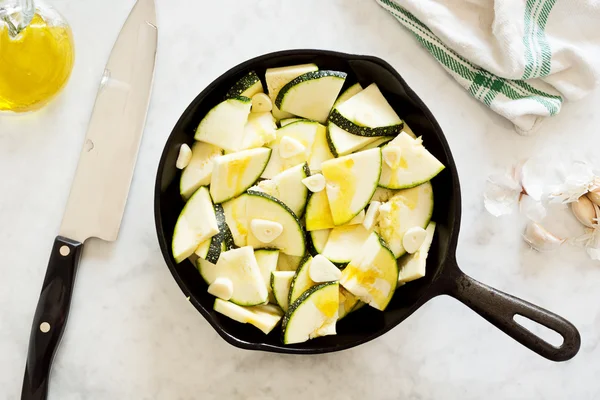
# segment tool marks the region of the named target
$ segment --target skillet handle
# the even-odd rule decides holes
[[[500,291],[484,284],[468,276],[457,268],[453,284],[446,286],[447,294],[457,299],[508,335],[531,350],[552,361],[566,361],[575,356],[579,350],[581,342],[580,335],[576,327],[565,319],[540,307]],[[560,347],[553,346],[513,320],[515,315],[521,315],[560,334],[564,340]]]

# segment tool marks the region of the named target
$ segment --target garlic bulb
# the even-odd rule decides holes
[[[573,213],[577,220],[587,227],[592,228],[595,223],[595,219],[598,217],[596,213],[596,209],[594,203],[586,196],[582,196],[576,201],[571,203],[571,209]]]
[[[554,250],[560,246],[564,241],[551,233],[539,224],[531,221],[527,226],[523,235],[523,239],[535,250],[542,252]]]

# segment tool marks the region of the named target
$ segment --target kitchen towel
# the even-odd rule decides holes
[[[499,114],[512,121],[520,134],[528,135],[535,132],[543,120],[558,113],[565,100],[574,101],[585,97],[598,83],[600,75],[600,0],[375,0],[394,16],[471,95]]]

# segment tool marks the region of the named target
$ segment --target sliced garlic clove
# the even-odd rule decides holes
[[[344,225],[355,225],[362,224],[365,218],[366,212],[365,214],[365,210],[360,210],[362,211],[358,214],[351,220],[347,223]]]
[[[178,169],[182,169],[186,168],[189,164],[191,160],[192,156],[192,151],[190,147],[186,144],[185,143],[180,146],[178,157],[176,161],[176,168]]]
[[[270,243],[281,235],[283,231],[283,227],[280,223],[272,221],[261,219],[253,219],[250,223],[250,227],[251,231],[256,238],[261,242],[266,244]]]
[[[311,192],[316,193],[321,191],[325,189],[326,183],[326,181],[323,175],[319,173],[320,174],[315,174],[308,177],[302,180],[302,182]]]
[[[523,239],[534,249],[541,252],[554,250],[560,246],[564,241],[551,233],[536,222],[529,222],[523,235]]]
[[[388,146],[383,147],[382,152],[382,157],[384,161],[392,170],[396,170],[400,166],[401,162],[402,152],[400,146]]]
[[[426,230],[421,227],[412,227],[407,230],[404,235],[402,239],[402,244],[407,253],[412,254],[416,252],[420,248],[424,241],[426,236]]]
[[[287,159],[302,153],[306,151],[306,147],[298,140],[288,136],[284,136],[280,141],[279,147],[279,151],[281,158]]]
[[[322,255],[319,254],[314,257],[311,262],[309,266],[309,276],[312,281],[317,283],[322,282],[326,282],[337,281],[342,277],[342,272],[332,262]]]
[[[231,299],[233,292],[233,285],[231,280],[227,278],[223,277],[217,277],[213,283],[209,285],[208,289],[208,293],[209,293],[219,298],[227,301]]]
[[[582,196],[576,201],[571,203],[571,209],[574,215],[580,223],[587,227],[592,228],[595,222],[595,219],[599,217],[596,213],[596,209],[593,202],[586,196]]]
[[[377,201],[372,201],[369,205],[366,212],[365,217],[362,223],[365,228],[365,229],[370,230],[374,227],[377,217],[381,203]]]
[[[252,98],[252,105],[251,112],[268,112],[272,110],[272,104],[271,100],[267,94],[263,93],[256,93]]]

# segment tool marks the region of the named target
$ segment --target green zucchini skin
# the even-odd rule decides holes
[[[251,71],[245,75],[241,78],[230,88],[225,97],[227,99],[239,97],[244,97],[241,94],[261,79],[258,76],[255,71]]]
[[[282,322],[282,334],[281,339],[284,344],[285,342],[285,334],[288,322],[293,315],[297,308],[310,296],[317,291],[326,287],[330,285],[335,285],[339,283],[336,281],[332,281],[319,284],[310,288],[306,291],[292,304],[290,304],[287,312],[284,316]]]
[[[329,148],[334,157],[338,159],[339,155],[331,138],[330,132],[329,129],[329,123],[327,127],[326,137]]]
[[[226,222],[223,208],[221,204],[215,204],[214,207],[218,225],[219,227],[219,233],[212,237],[206,259],[206,261],[216,264],[222,251],[227,251],[234,248],[237,248],[234,243],[232,234]]]
[[[341,79],[345,79],[348,75],[346,73],[338,71],[324,70],[319,70],[306,73],[297,77],[282,87],[277,96],[275,101],[275,105],[280,108],[286,93],[294,86],[303,82],[311,80],[318,79],[326,77],[337,77]]]
[[[360,136],[370,137],[381,136],[395,136],[401,133],[404,126],[404,122],[395,125],[372,128],[361,126],[349,120],[340,114],[337,109],[333,109],[329,117],[329,122],[350,133]]]

